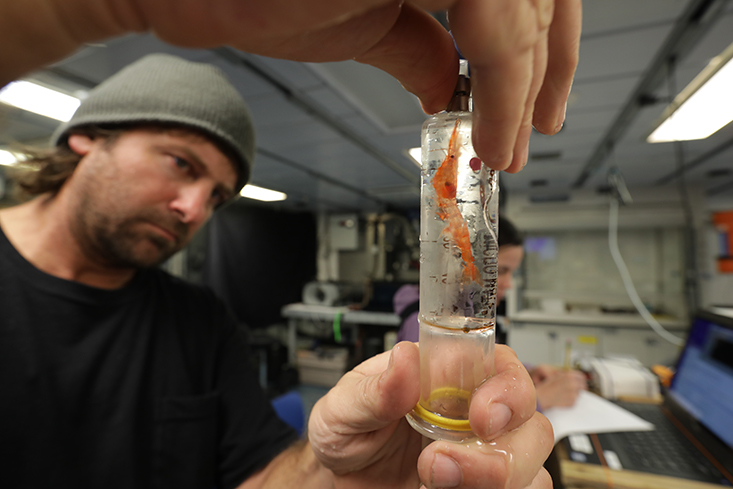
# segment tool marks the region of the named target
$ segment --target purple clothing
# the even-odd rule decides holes
[[[394,312],[399,315],[410,305],[419,299],[419,290],[418,285],[407,284],[400,287],[396,292],[393,298],[393,304]],[[419,331],[418,310],[409,316],[403,321],[398,334],[397,341],[406,341],[417,342],[419,339]]]

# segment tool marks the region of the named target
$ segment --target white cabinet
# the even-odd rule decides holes
[[[602,332],[599,328],[582,328],[558,325],[522,323],[512,322],[508,334],[508,343],[515,351],[522,362],[534,365],[540,364],[563,365],[565,360],[565,353],[567,341],[571,343],[572,358],[573,362],[582,356],[595,357],[602,355],[599,338]]]
[[[656,364],[674,365],[680,350],[677,346],[673,345],[654,332],[651,328],[639,329],[608,328],[604,331],[603,340],[604,355],[630,355],[640,360],[644,365],[649,366]],[[676,335],[682,336],[682,331],[675,331]]]
[[[583,358],[617,355],[633,356],[647,366],[658,364],[673,365],[679,353],[679,348],[663,339],[642,322],[617,321],[607,318],[584,319],[576,317],[563,319],[556,317],[546,321],[521,319],[522,313],[510,321],[508,329],[508,343],[516,352],[521,361],[531,364],[546,363],[559,366],[564,364],[566,345],[570,341],[573,363]],[[677,336],[684,337],[684,324],[679,322],[669,322],[665,327]]]

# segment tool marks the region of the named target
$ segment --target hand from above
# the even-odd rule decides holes
[[[79,0],[72,2],[37,0],[30,2],[0,2],[0,86],[32,70],[68,55],[82,44],[132,32],[151,31],[165,41],[181,46],[202,48],[229,45],[250,53],[293,60],[317,62],[354,59],[377,67],[396,77],[406,89],[417,95],[429,114],[443,110],[451,97],[458,74],[457,57],[451,36],[427,11],[448,9],[451,27],[458,47],[471,65],[474,105],[474,145],[478,155],[493,169],[518,172],[526,162],[531,125],[544,134],[556,134],[564,120],[564,112],[578,58],[581,18],[581,0],[358,0],[271,0],[264,2],[228,0],[126,0]]]
[[[335,474],[335,487],[393,488],[418,486],[420,481],[428,488],[462,487],[550,488],[552,483],[542,464],[552,449],[553,441],[552,429],[545,417],[535,412],[535,398],[531,381],[526,371],[509,348],[497,344],[495,360],[496,374],[479,388],[472,398],[469,417],[473,430],[484,441],[462,444],[439,441],[430,443],[423,449],[423,438],[409,426],[404,417],[419,400],[419,356],[417,344],[402,342],[392,350],[368,360],[347,374],[313,409],[309,423],[309,439],[314,452],[320,461]]]

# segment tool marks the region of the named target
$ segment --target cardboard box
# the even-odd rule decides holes
[[[322,348],[316,351],[306,350],[297,350],[297,361],[300,379],[300,383],[304,384],[328,387],[333,387],[343,375],[345,373],[348,359],[348,350],[345,348]]]

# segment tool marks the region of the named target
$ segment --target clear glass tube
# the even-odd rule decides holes
[[[433,439],[464,441],[475,437],[467,420],[472,394],[493,373],[498,247],[498,174],[482,163],[475,154],[471,141],[471,114],[468,110],[468,92],[462,91],[460,82],[455,95],[466,99],[452,105],[456,110],[443,112],[428,119],[423,126],[422,137],[420,308],[420,397],[417,407],[406,417],[414,429]]]

